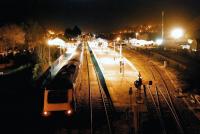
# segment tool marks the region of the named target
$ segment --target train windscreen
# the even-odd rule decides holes
[[[68,90],[65,90],[61,91],[49,91],[48,96],[48,103],[67,103],[68,102],[67,91]]]

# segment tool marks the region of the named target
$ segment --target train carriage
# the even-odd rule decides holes
[[[62,111],[63,112],[67,115],[72,115],[76,110],[76,95],[75,91],[78,86],[80,83],[80,76],[79,78],[80,71],[82,50],[82,46],[80,45],[79,45],[76,50],[68,61],[66,65],[62,67],[55,77],[46,87],[44,91],[44,98],[43,115],[45,116],[49,116],[53,113],[58,111]]]

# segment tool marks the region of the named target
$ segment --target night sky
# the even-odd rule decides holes
[[[92,31],[103,32],[116,30],[122,27],[128,26],[132,26],[138,24],[157,24],[161,22],[161,11],[164,10],[165,12],[165,17],[166,25],[179,25],[186,26],[192,21],[200,15],[200,0],[0,0],[0,23],[4,24],[8,22],[19,22],[26,21],[31,19],[36,20],[47,25],[53,26],[57,26],[62,28],[69,27],[76,25],[80,26],[84,31]]]

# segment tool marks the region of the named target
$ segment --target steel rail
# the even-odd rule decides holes
[[[150,63],[151,65],[152,70],[154,67],[154,69],[160,77],[164,85],[165,89],[166,92],[169,99],[168,101],[163,92],[163,91],[158,88],[157,89],[161,94],[169,108],[177,124],[181,134],[184,134],[184,130],[183,128],[180,120],[175,109],[175,107],[170,94],[169,91],[169,89],[162,75],[158,70],[155,65],[152,65],[152,63]]]
[[[158,115],[160,123],[161,123],[162,132],[163,134],[167,134],[167,132],[165,128],[165,125],[161,111],[161,105],[159,99],[158,90],[157,83],[155,84],[156,96],[156,100],[155,102],[155,98],[154,98],[152,93],[149,87],[149,90],[148,90],[152,99],[153,103],[156,108],[156,111]],[[156,78],[154,74],[153,75],[153,71],[151,67],[150,71],[152,75],[154,80],[156,80]],[[157,100],[157,105],[156,103]]]
[[[92,95],[91,97],[92,92],[90,84],[90,75],[89,66],[87,52],[87,47],[85,46],[86,44],[84,46],[84,52],[86,56],[85,55],[87,67],[87,74],[88,82],[89,94],[89,98],[90,112],[90,133],[93,134],[93,118],[92,103]]]
[[[99,77],[96,69],[93,63],[92,65],[94,68],[95,74],[96,76],[99,89],[100,97],[103,104],[103,107],[105,112],[107,124],[108,126],[109,134],[112,134],[111,123],[110,118],[109,120],[108,110],[106,105],[106,101],[103,94],[104,91],[101,85]],[[94,127],[93,122],[94,122],[93,119],[93,115],[94,117],[93,113],[92,98],[92,92],[91,87],[89,89],[90,91],[89,92],[90,100],[89,98],[90,102],[90,107],[91,117],[90,115],[91,119],[91,134],[92,134],[94,133],[93,128]],[[90,77],[89,68],[88,61],[88,50],[87,48],[86,57],[87,63],[88,73],[88,77]],[[90,86],[90,79],[90,78],[88,80]]]

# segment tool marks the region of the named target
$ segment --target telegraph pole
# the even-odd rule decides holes
[[[162,11],[162,41],[164,41],[164,11]]]

